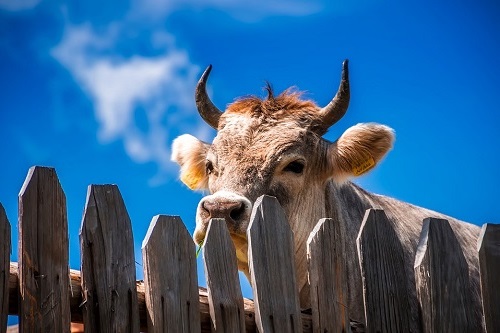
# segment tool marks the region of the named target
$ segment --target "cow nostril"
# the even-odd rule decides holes
[[[231,210],[230,215],[231,219],[235,220],[233,221],[238,221],[242,216],[245,210],[245,205],[242,203],[240,203],[239,206]]]
[[[232,222],[230,223],[240,222],[242,219],[246,210],[246,205],[243,201],[237,200],[227,199],[221,198],[209,199],[203,200],[200,206],[200,211],[201,217],[207,220],[214,218],[225,218],[227,223]]]
[[[203,201],[201,205],[202,211],[203,209],[204,214],[208,214],[206,215],[210,216],[212,215],[212,211],[214,207],[214,205],[213,204],[206,201]]]

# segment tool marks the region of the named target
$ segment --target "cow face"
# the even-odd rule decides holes
[[[253,204],[258,197],[264,194],[275,196],[283,207],[294,234],[296,251],[296,263],[298,268],[305,265],[305,248],[307,237],[319,218],[325,217],[325,185],[330,180],[341,182],[350,177],[362,174],[374,167],[392,146],[394,132],[386,126],[374,124],[359,124],[350,128],[334,143],[322,139],[322,134],[345,113],[349,97],[347,63],[344,64],[341,86],[336,96],[326,108],[320,108],[312,102],[300,100],[300,94],[288,90],[275,97],[269,87],[267,100],[252,97],[239,100],[230,105],[224,113],[215,108],[204,92],[207,72],[202,77],[197,89],[197,103],[202,117],[219,131],[212,144],[203,142],[189,135],[182,135],[173,142],[172,157],[181,167],[181,180],[192,189],[207,189],[211,193],[198,204],[194,239],[197,244],[203,242],[210,218],[224,218],[235,245],[239,268],[248,275],[247,246],[246,233]]]

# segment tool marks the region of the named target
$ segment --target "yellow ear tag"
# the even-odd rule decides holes
[[[361,175],[365,173],[371,169],[375,166],[375,162],[373,158],[370,156],[368,160],[366,160],[362,163],[358,165],[353,166],[353,168],[352,170],[354,175],[357,176]]]
[[[194,173],[186,172],[181,175],[181,181],[191,189],[193,190],[197,188],[199,184],[203,177],[200,173]]]

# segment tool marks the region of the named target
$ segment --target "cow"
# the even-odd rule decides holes
[[[224,218],[235,246],[239,269],[250,279],[247,252],[248,247],[246,235],[253,204],[258,197],[265,194],[276,197],[282,206],[294,234],[296,278],[300,291],[301,308],[309,307],[306,242],[310,233],[320,218],[330,217],[345,224],[347,237],[346,250],[356,255],[356,239],[366,210],[370,208],[383,209],[403,245],[411,315],[413,319],[412,332],[420,331],[418,324],[418,303],[415,290],[414,261],[418,241],[424,219],[430,217],[448,220],[463,250],[468,265],[475,312],[474,319],[482,323],[476,242],[480,231],[479,227],[442,214],[388,197],[367,192],[349,180],[367,172],[377,165],[392,148],[395,137],[394,131],[389,127],[374,123],[363,123],[350,127],[333,143],[322,137],[347,112],[350,96],[348,60],[343,62],[340,85],[333,99],[323,108],[308,100],[303,100],[299,91],[290,88],[276,96],[268,83],[266,99],[253,96],[237,99],[223,112],[212,103],[206,91],[206,83],[211,70],[210,65],[202,75],[197,85],[195,95],[198,112],[207,124],[218,131],[212,143],[207,143],[187,134],[179,136],[172,143],[172,160],[180,165],[180,180],[193,190],[208,190],[210,194],[202,198],[197,207],[194,241],[199,244],[204,240],[210,218]],[[361,274],[358,260],[347,262],[348,307],[351,319],[364,323],[364,317]]]

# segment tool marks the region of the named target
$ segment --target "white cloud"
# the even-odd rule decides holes
[[[224,11],[238,19],[252,21],[277,15],[300,16],[312,14],[322,9],[318,1],[280,0],[275,1],[257,0],[251,2],[240,0],[134,0],[132,7],[123,20],[114,23],[96,32],[90,23],[76,26],[66,23],[65,31],[61,41],[52,51],[52,56],[68,69],[82,89],[93,100],[95,117],[99,125],[98,138],[103,144],[121,139],[124,148],[131,159],[139,163],[154,162],[159,166],[160,173],[151,180],[151,184],[158,184],[165,180],[165,172],[176,170],[169,158],[170,153],[169,146],[173,138],[171,132],[181,133],[188,132],[208,142],[213,133],[209,126],[202,122],[195,109],[193,95],[200,68],[191,62],[187,51],[177,48],[174,36],[161,30],[152,29],[149,36],[150,47],[159,52],[154,57],[137,54],[125,57],[120,52],[119,46],[130,27],[126,24],[141,25],[145,22],[163,22],[173,11],[183,9],[195,10],[214,9]],[[21,3],[36,5],[39,0],[17,0]],[[10,0],[0,0],[1,4]],[[193,125],[193,119],[199,122]]]
[[[185,54],[174,51],[166,55],[151,59],[137,56],[122,62],[116,63],[109,59],[98,59],[77,74],[95,98],[97,103],[96,107],[97,117],[102,126],[100,135],[103,140],[111,139],[123,133],[133,122],[132,118],[135,104],[155,98],[161,92],[161,88],[175,80],[183,80],[175,74],[177,68],[189,67],[190,65]],[[172,103],[183,103],[181,99]]]
[[[38,5],[41,1],[42,0],[0,0],[0,9],[11,11],[19,11],[32,9]]]
[[[186,52],[175,47],[173,37],[165,33],[159,33],[152,37],[153,43],[163,47],[164,51],[161,55],[154,57],[133,56],[128,58],[119,57],[117,52],[112,52],[120,29],[116,25],[104,34],[97,35],[88,24],[80,26],[68,26],[61,43],[52,50],[53,56],[70,71],[83,89],[94,101],[95,115],[100,127],[98,134],[99,140],[104,143],[114,140],[123,140],[124,149],[133,160],[140,163],[153,161],[159,165],[160,170],[166,171],[171,168],[169,144],[173,138],[169,137],[169,129],[174,128],[201,135],[206,140],[210,134],[201,128],[209,126],[200,122],[194,126],[187,118],[198,119],[194,105],[193,91],[199,72],[199,67],[191,63]],[[136,121],[138,115],[142,117],[140,122]],[[193,127],[185,128],[189,124]]]

